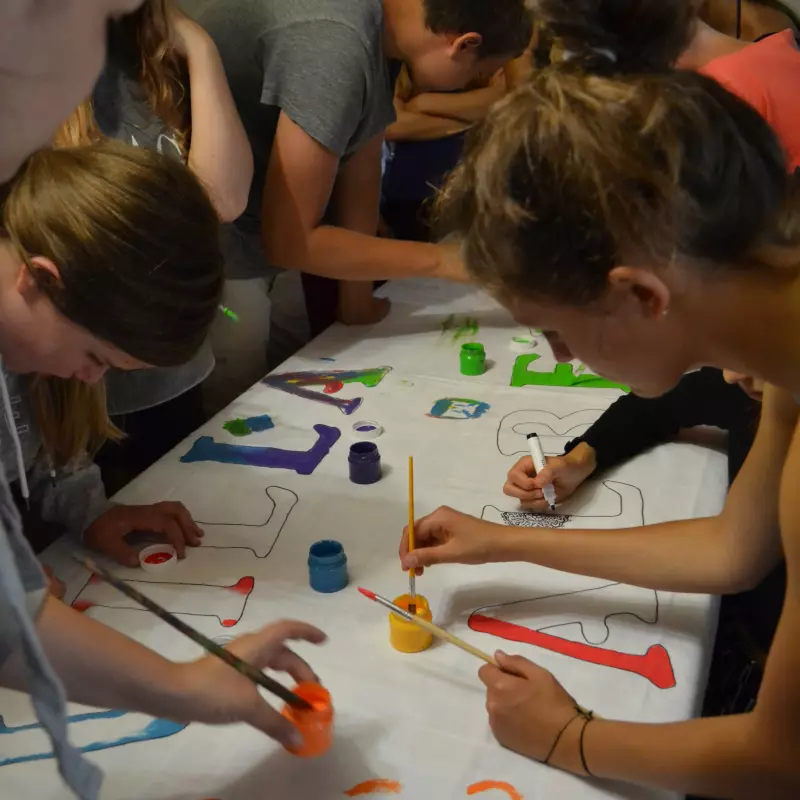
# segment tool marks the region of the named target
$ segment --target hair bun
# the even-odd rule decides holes
[[[562,57],[564,62],[587,74],[608,75],[619,72],[618,60],[615,53],[608,48],[600,47],[586,47],[574,51],[565,49]]]

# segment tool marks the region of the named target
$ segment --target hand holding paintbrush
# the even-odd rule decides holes
[[[263,668],[289,673],[297,683],[316,682],[314,672],[305,661],[291,651],[287,645],[289,639],[302,639],[319,645],[326,637],[319,629],[301,622],[285,621],[274,624],[258,632],[242,636],[224,648],[189,626],[125,582],[118,579],[90,560],[76,557],[77,562],[204,648],[212,656],[184,664],[172,664],[165,674],[174,676],[162,689],[162,710],[132,706],[132,710],[143,710],[181,721],[197,721],[211,724],[246,722],[288,746],[296,746],[296,729],[260,697],[255,687],[262,687],[286,701],[288,705],[299,710],[310,710],[309,703],[264,673]],[[237,678],[235,672],[248,679]]]

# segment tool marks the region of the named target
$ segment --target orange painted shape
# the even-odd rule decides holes
[[[471,785],[467,789],[467,795],[471,796],[477,794],[495,790],[503,791],[507,793],[510,800],[524,800],[523,796],[510,784],[506,782],[490,780],[486,780]]]
[[[391,794],[399,794],[402,790],[402,786],[399,782],[386,779],[374,779],[360,783],[344,793],[347,797],[353,797],[365,795],[382,794],[386,795]]]

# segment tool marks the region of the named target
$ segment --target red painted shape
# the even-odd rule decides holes
[[[225,627],[233,627],[238,624],[238,620],[232,619],[226,619],[221,621],[221,624]]]
[[[89,609],[95,604],[90,601],[86,600],[75,600],[72,604],[72,608],[82,613]]]
[[[250,576],[244,577],[237,582],[234,586],[228,587],[231,590],[246,596],[252,592],[254,587],[254,578]]]
[[[90,577],[88,583],[91,584],[98,584],[103,582],[103,580],[97,575],[93,573]]]
[[[338,392],[342,389],[344,384],[338,380],[333,380],[326,383],[323,390],[324,394],[334,394]]]
[[[155,565],[164,563],[172,559],[172,554],[168,552],[165,551],[161,552],[153,553],[144,558],[145,563]]]
[[[573,658],[586,662],[631,672],[642,676],[661,689],[668,689],[675,686],[676,682],[670,658],[666,649],[660,645],[653,645],[642,655],[624,653],[583,643],[563,639],[550,634],[482,615],[476,614],[469,618],[469,627],[478,632],[491,634],[507,640],[526,643]]]

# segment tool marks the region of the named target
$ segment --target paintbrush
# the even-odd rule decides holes
[[[384,606],[402,618],[414,624],[436,637],[450,643],[492,665],[499,666],[493,656],[484,652],[465,641],[423,618],[398,606],[386,598],[363,588],[357,590],[368,598]]]
[[[408,513],[409,517],[408,528],[408,549],[409,553],[413,551],[414,547],[414,523],[415,519],[414,504],[414,486],[413,463],[413,457],[409,455],[408,490]],[[414,567],[409,570],[409,591],[410,601],[408,605],[408,612],[412,615],[416,616],[416,594],[415,579],[416,575]]]
[[[213,655],[219,658],[234,669],[295,708],[306,710],[313,710],[311,704],[268,676],[264,672],[238,657],[180,620],[156,603],[97,565],[91,560],[74,555],[73,558],[82,566],[105,581],[128,597],[146,608],[165,622],[185,635]]]

